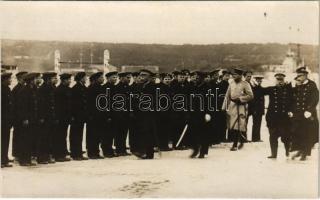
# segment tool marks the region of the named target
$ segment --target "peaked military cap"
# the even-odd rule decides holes
[[[117,71],[113,71],[108,73],[104,76],[109,77],[114,75],[118,75],[118,72]]]
[[[1,76],[1,81],[3,81],[9,79],[12,75],[12,73],[10,73],[4,72],[6,73],[2,73]]]
[[[46,72],[44,73],[43,74],[43,79],[46,80],[47,80],[53,77],[57,76],[57,73],[53,72]]]
[[[84,72],[79,72],[75,75],[74,79],[75,81],[79,81],[86,76],[86,73]]]
[[[103,75],[103,72],[97,72],[93,74],[92,74],[89,79],[90,79],[90,81],[96,80]]]
[[[283,73],[277,73],[273,76],[277,78],[278,77],[285,77],[287,76]]]
[[[303,73],[308,74],[308,72],[306,68],[306,66],[305,66],[298,68],[296,71],[296,73]]]
[[[139,71],[141,72],[139,73],[144,72],[150,74],[152,76],[154,73],[149,70],[145,69],[143,69]]]
[[[64,73],[60,75],[60,80],[65,80],[71,78],[72,75],[67,73]]]
[[[231,74],[234,74],[243,75],[243,70],[237,68],[233,68]]]
[[[176,70],[171,73],[175,76],[179,74],[179,71],[176,71]]]
[[[14,75],[18,78],[21,78],[26,74],[29,72],[23,71],[16,73],[16,75]]]
[[[260,75],[256,75],[252,78],[259,80],[257,79],[264,79],[264,76]]]
[[[132,76],[138,76],[139,74],[139,72],[132,72]]]
[[[24,80],[28,81],[36,78],[40,76],[41,74],[40,73],[32,72],[33,73],[29,73],[24,76],[23,75]]]

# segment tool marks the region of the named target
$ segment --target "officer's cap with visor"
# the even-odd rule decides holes
[[[30,81],[36,78],[41,76],[41,74],[39,73],[34,72],[26,74],[23,76],[23,78],[25,81]]]
[[[103,74],[103,72],[97,72],[93,74],[89,77],[90,82],[91,81],[92,81],[96,80],[102,76]]]
[[[298,68],[296,71],[296,73],[301,74],[308,74],[308,72],[306,68],[306,66],[305,66]]]
[[[179,71],[174,71],[171,73],[175,76],[177,76],[179,73]]]
[[[137,77],[139,74],[139,72],[132,72],[132,76],[135,77]]]
[[[133,73],[129,72],[122,72],[118,74],[120,78],[125,77]]]
[[[60,80],[65,80],[70,79],[72,75],[67,73],[64,73],[60,75]]]
[[[118,72],[116,71],[112,71],[114,72],[110,72],[105,75],[107,78],[108,78],[114,75],[118,75]]]
[[[261,80],[264,79],[264,76],[260,75],[255,75],[253,78],[257,80]]]
[[[150,76],[154,76],[154,73],[149,70],[145,69],[143,69],[139,71],[141,72],[139,73],[146,73],[150,75]]]
[[[243,70],[237,68],[233,68],[231,72],[232,75],[243,75]]]
[[[17,74],[15,75],[17,79],[19,79],[23,77],[24,75],[28,73],[29,72],[24,71],[20,71],[22,72],[15,73]]]
[[[12,74],[13,73],[9,73],[5,72],[6,73],[2,73],[1,76],[1,81],[4,81],[10,78],[11,78]]]
[[[75,75],[74,79],[75,81],[79,81],[85,77],[86,75],[86,73],[84,72],[79,72]]]
[[[283,80],[284,79],[286,75],[283,73],[277,73],[273,76],[278,80]]]
[[[57,73],[53,72],[46,72],[44,73],[43,74],[43,78],[45,81],[48,80],[53,77],[57,76]]]

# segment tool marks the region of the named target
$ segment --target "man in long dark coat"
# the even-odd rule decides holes
[[[18,143],[19,145],[19,137],[22,130],[21,123],[20,123],[16,120],[17,118],[17,114],[19,111],[16,106],[17,106],[17,100],[19,97],[19,91],[25,86],[25,82],[23,78],[27,73],[28,72],[23,71],[21,72],[19,72],[15,75],[18,82],[14,87],[12,90],[12,94],[13,110],[14,119],[13,120],[13,125],[12,144],[12,155],[14,156],[16,160],[18,160],[19,148]]]
[[[58,123],[55,140],[54,141],[54,155],[55,159],[57,162],[61,162],[70,161],[70,158],[66,158],[68,150],[67,145],[68,128],[70,124],[71,120],[71,108],[72,104],[71,99],[71,89],[70,87],[72,74],[64,73],[60,75],[60,83],[56,90],[55,99],[56,97],[56,113],[58,121]]]
[[[29,73],[24,77],[25,83],[26,81],[26,86],[21,89],[19,93],[19,99],[17,99],[17,108],[19,111],[17,117],[17,121],[21,124],[23,132],[21,132],[18,147],[19,145],[19,164],[22,166],[31,166],[35,165],[31,160],[32,153],[34,141],[36,139],[35,135],[37,131],[37,126],[39,126],[39,117],[38,119],[39,109],[37,93],[36,79],[42,75],[38,73]]]
[[[103,72],[99,72],[92,74],[90,77],[90,84],[88,87],[88,112],[87,133],[86,138],[87,150],[89,159],[101,159],[104,157],[100,156],[100,148],[99,150],[102,134],[103,136],[104,128],[104,114],[103,112],[98,110],[96,106],[96,100],[98,96],[99,95],[104,93],[102,83],[103,85],[104,80],[103,76]]]
[[[291,129],[291,124],[289,118],[288,113],[290,109],[292,100],[292,89],[291,84],[286,84],[284,80],[286,74],[278,73],[274,75],[277,81],[275,86],[268,87],[263,89],[264,94],[269,96],[269,104],[267,112],[266,117],[267,126],[269,130],[270,138],[269,136],[271,150],[271,154],[268,158],[272,159],[277,158],[278,142],[278,138],[280,137],[285,146],[286,156],[289,156],[290,141]]]
[[[87,87],[85,86],[86,80],[86,73],[84,72],[79,72],[75,75],[74,79],[77,83],[72,87],[71,92],[71,98],[72,104],[71,111],[72,117],[70,131],[70,143],[71,157],[75,160],[79,161],[88,159],[81,154],[83,154],[82,147],[83,138],[84,124],[86,123],[87,119]]]
[[[44,83],[40,87],[38,91],[39,107],[39,125],[41,128],[38,134],[37,139],[37,162],[40,164],[56,163],[53,157],[53,151],[55,142],[55,138],[57,134],[58,119],[56,113],[55,91],[57,82],[57,74],[54,72],[43,73],[43,77]]]
[[[300,160],[306,160],[307,156],[311,154],[311,150],[315,143],[317,143],[319,139],[318,134],[319,128],[319,124],[318,120],[316,107],[318,103],[319,99],[319,91],[314,81],[308,79],[308,72],[305,67],[301,67],[296,70],[297,78],[301,83],[300,85],[296,85],[293,89],[293,99],[292,106],[290,114],[294,126],[293,131],[292,146],[292,150],[299,151],[293,157],[293,159],[301,156]]]

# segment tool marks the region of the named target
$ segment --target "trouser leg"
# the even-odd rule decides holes
[[[82,147],[83,133],[84,123],[80,122],[73,122],[70,129],[70,144],[71,156],[74,157],[81,157],[82,155]]]
[[[260,114],[256,114],[258,115],[252,115],[253,119],[252,132],[252,141],[255,142],[260,140],[260,133],[261,127],[262,115]]]
[[[8,153],[10,137],[10,126],[3,124],[2,123],[1,130],[1,164],[7,164],[9,160],[8,157]]]

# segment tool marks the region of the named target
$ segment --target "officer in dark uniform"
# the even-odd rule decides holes
[[[117,129],[117,123],[114,117],[114,112],[111,107],[112,103],[112,99],[115,94],[117,94],[116,88],[116,84],[118,80],[118,72],[114,71],[115,72],[110,72],[105,75],[107,80],[106,84],[103,85],[103,90],[108,93],[109,97],[109,101],[111,101],[107,103],[110,105],[110,110],[105,112],[104,117],[105,121],[103,134],[101,140],[101,146],[103,153],[104,157],[111,158],[116,156],[116,155],[113,149],[113,144]]]
[[[292,89],[291,84],[286,84],[284,80],[285,74],[281,73],[277,73],[275,76],[277,82],[275,86],[268,87],[263,89],[264,94],[269,96],[269,105],[267,110],[266,117],[267,126],[269,130],[270,138],[269,136],[271,151],[271,156],[267,157],[272,159],[277,157],[278,141],[279,136],[284,144],[286,152],[286,156],[289,156],[291,125],[288,114],[289,110],[291,106],[292,96]]]
[[[70,158],[66,158],[68,150],[67,145],[68,127],[71,121],[71,108],[72,104],[71,99],[71,89],[70,87],[72,74],[64,73],[60,75],[60,83],[58,87],[56,89],[55,99],[56,107],[56,113],[58,121],[58,125],[56,129],[56,136],[54,142],[54,157],[57,162],[61,162],[70,161]]]
[[[192,148],[193,152],[190,158],[194,158],[200,153],[199,158],[204,158],[207,153],[208,155],[208,149],[210,141],[211,135],[209,134],[213,131],[212,126],[207,123],[211,121],[211,116],[208,112],[208,105],[206,99],[206,95],[209,87],[204,81],[206,74],[199,72],[195,72],[196,77],[195,82],[192,93],[196,96],[193,98],[191,106],[189,123],[190,125],[190,130],[192,141]],[[203,99],[202,99],[195,95],[202,95]]]
[[[1,168],[8,167],[12,167],[12,166],[9,162],[8,153],[10,137],[10,130],[12,126],[13,117],[12,106],[13,106],[12,101],[12,95],[11,90],[9,87],[11,83],[11,78],[12,74],[10,73],[2,73],[1,76]]]
[[[178,150],[182,150],[186,149],[186,145],[188,145],[189,137],[187,133],[183,139],[178,147],[174,146],[176,145],[187,122],[188,114],[184,111],[173,111],[172,114],[171,118],[172,122],[172,139],[173,147]],[[181,72],[177,72],[177,82],[172,82],[171,89],[172,87],[172,95],[174,96],[179,94],[180,95],[184,95],[187,99],[189,95],[188,86],[185,81],[185,74]],[[188,108],[188,105],[185,106]]]
[[[157,142],[157,137],[155,128],[156,124],[155,117],[154,106],[149,104],[145,105],[135,104],[136,109],[135,112],[135,116],[137,119],[137,134],[139,143],[138,144],[137,151],[132,153],[136,156],[142,159],[154,159],[154,147]],[[151,99],[155,99],[154,94],[154,90],[155,88],[151,81],[153,73],[150,71],[145,69],[140,71],[139,77],[140,81],[139,92],[140,95],[145,95],[151,97]]]
[[[264,77],[262,76],[255,76],[254,79],[256,80],[257,84],[252,87],[254,98],[251,102],[251,111],[253,123],[252,128],[252,142],[262,142],[260,135],[260,131],[261,127],[262,117],[264,114],[264,106],[265,102],[264,97],[264,90],[261,85],[262,81]]]
[[[37,140],[37,162],[40,164],[56,163],[53,157],[52,158],[54,141],[57,134],[56,128],[58,124],[58,119],[56,113],[55,91],[57,82],[57,74],[54,72],[47,72],[43,73],[43,77],[44,83],[40,87],[38,91],[39,115],[39,126],[41,127],[41,131],[38,133]]]
[[[126,142],[128,133],[129,125],[129,112],[127,108],[127,107],[123,110],[114,112],[114,122],[117,123],[116,128],[117,126],[117,131],[115,137],[115,142],[116,152],[118,156],[125,156],[130,155],[126,150]],[[126,104],[124,105],[128,105],[129,101],[129,84],[132,78],[131,73],[127,72],[123,72],[118,74],[120,79],[120,81],[116,86],[116,90],[118,95],[122,95]]]
[[[129,141],[130,151],[131,153],[136,151],[137,145],[138,144],[137,137],[137,124],[136,120],[137,120],[134,113],[135,112],[134,107],[131,107],[131,111],[129,107]],[[129,85],[129,90],[131,95],[133,95],[138,94],[139,80],[138,81],[139,72],[134,72],[132,73],[133,81],[131,85]]]
[[[33,145],[35,138],[34,134],[36,133],[36,128],[39,124],[39,120],[38,116],[39,112],[38,103],[36,83],[36,79],[42,75],[39,73],[30,73],[23,77],[27,85],[21,89],[18,94],[19,98],[17,101],[17,108],[19,111],[17,116],[17,120],[22,127],[23,132],[21,132],[18,145],[19,147],[19,164],[22,166],[31,166],[36,165],[31,162],[32,150]]]
[[[159,103],[158,101],[159,107],[159,112],[157,109],[157,131],[159,140],[160,150],[163,151],[169,151],[173,150],[169,147],[169,142],[172,129],[171,124],[170,115],[172,112],[171,106],[170,102],[166,102],[171,100],[172,92],[170,87],[170,83],[172,79],[172,78],[171,74],[166,73],[162,73],[161,75],[160,73],[160,82],[157,87],[159,92],[158,97],[159,95]]]
[[[71,92],[71,100],[72,104],[71,111],[72,117],[70,131],[70,143],[71,157],[75,160],[79,161],[89,159],[82,155],[83,151],[82,150],[82,146],[84,126],[87,120],[87,87],[85,86],[86,80],[86,73],[84,72],[79,72],[75,75],[74,79],[77,83],[72,87]]]
[[[13,120],[13,126],[12,145],[12,155],[16,158],[14,159],[18,160],[19,148],[18,143],[19,145],[18,139],[19,141],[19,136],[22,130],[21,122],[20,124],[16,119],[19,111],[16,106],[17,106],[17,100],[19,97],[18,95],[20,90],[25,86],[25,82],[23,78],[27,73],[28,72],[23,71],[21,72],[19,72],[15,75],[18,82],[14,87],[12,90],[12,94],[13,110],[14,119]]]
[[[104,81],[103,72],[98,72],[93,74],[92,74],[89,79],[90,79],[90,84],[88,87],[88,112],[87,133],[86,138],[87,150],[89,159],[103,159],[103,158],[100,154],[100,150],[99,148],[101,140],[104,130],[104,115],[103,111],[98,110],[96,106],[96,100],[98,96],[98,95],[106,93],[103,91],[103,87],[102,85]]]
[[[308,79],[308,72],[305,67],[301,67],[296,70],[297,76],[297,80],[302,84],[294,86],[293,93],[293,101],[291,110],[290,115],[293,122],[294,128],[293,136],[292,141],[292,150],[299,151],[293,157],[293,159],[297,157],[301,156],[300,160],[306,160],[307,156],[311,154],[311,150],[314,144],[318,142],[319,138],[318,137],[319,125],[316,108],[319,100],[319,91],[314,81]]]

